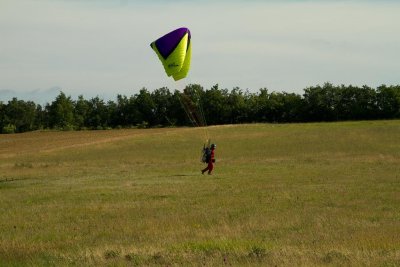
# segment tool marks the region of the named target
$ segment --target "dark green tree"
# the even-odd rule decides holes
[[[205,116],[208,124],[211,125],[229,123],[230,114],[229,113],[229,109],[227,105],[228,89],[219,89],[218,84],[216,84],[204,93],[204,95],[202,98],[204,101],[204,105],[202,105],[204,110]]]
[[[74,104],[69,95],[68,97],[62,92],[61,92],[52,103],[48,106],[49,120],[49,126],[52,128],[62,129],[66,130],[70,130],[74,128]]]
[[[156,125],[157,120],[156,115],[156,105],[151,95],[147,89],[146,88],[142,88],[139,93],[140,94],[135,95],[135,100],[134,102],[138,112],[137,113],[137,120],[139,124],[147,125],[152,126]]]
[[[0,102],[0,133],[3,133],[3,127],[5,126],[6,110],[6,106],[1,100]]]
[[[338,100],[337,93],[335,87],[330,83],[325,83],[322,87],[318,85],[318,86],[306,88],[303,95],[305,108],[305,116],[307,121],[332,121],[337,120],[338,116],[337,104]]]
[[[283,104],[276,104],[277,107],[276,110],[277,118],[279,122],[298,122],[303,121],[304,117],[303,118],[304,108],[304,104],[303,100],[300,95],[293,93],[288,93],[284,92],[276,94],[275,98],[275,102],[277,103],[281,102]],[[270,97],[273,98],[275,97]]]
[[[227,97],[226,102],[226,108],[224,109],[228,110],[229,117],[227,122],[231,124],[240,123],[242,123],[246,121],[248,117],[248,110],[246,104],[246,100],[245,96],[243,92],[239,87],[234,87],[231,91]]]
[[[117,96],[117,100],[115,104],[115,107],[111,115],[111,119],[113,127],[126,127],[130,125],[131,123],[129,119],[129,114],[130,116],[129,109],[129,99],[125,96],[118,94]]]
[[[377,106],[379,113],[379,117],[387,119],[398,118],[400,117],[400,86],[390,86],[382,85],[377,88]]]
[[[74,105],[74,114],[75,126],[79,129],[85,129],[88,125],[85,124],[89,121],[90,104],[89,101],[85,100],[82,95],[79,95],[77,100]]]
[[[108,128],[110,115],[108,111],[108,108],[105,102],[97,96],[93,98],[91,98],[88,102],[88,116],[85,124],[89,127],[93,129],[103,129],[107,127]]]
[[[151,96],[153,100],[154,106],[154,114],[155,116],[154,121],[154,125],[163,126],[170,125],[174,125],[176,124],[176,120],[175,120],[171,117],[172,113],[171,114],[170,110],[172,107],[172,95],[166,87],[162,87],[162,88],[157,89],[151,93]]]
[[[15,132],[22,132],[31,131],[37,129],[35,124],[36,116],[36,108],[37,108],[35,103],[31,101],[26,102],[22,100],[18,100],[17,98],[13,98],[13,99],[9,101],[6,107],[5,106],[4,126],[12,126],[15,128]]]

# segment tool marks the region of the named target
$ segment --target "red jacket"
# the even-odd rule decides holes
[[[214,149],[211,149],[210,162],[214,162],[215,157],[214,156]]]

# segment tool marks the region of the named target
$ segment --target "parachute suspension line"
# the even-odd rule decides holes
[[[201,117],[202,115],[203,124],[204,124],[203,126],[207,127],[207,123],[205,115],[201,102],[201,98],[198,92],[194,92],[197,94],[198,104]]]
[[[202,126],[204,133],[205,136],[208,143],[209,137],[209,136],[207,128],[207,124],[205,115],[201,102],[201,98],[199,94],[196,90],[193,90],[196,98],[197,100],[197,104],[196,102],[199,111],[202,122]]]
[[[180,102],[182,107],[190,121],[194,127],[198,127],[200,126],[196,121],[192,113],[191,113],[183,102],[182,99],[183,96],[181,95],[179,96],[179,100]]]
[[[189,110],[189,104],[185,104],[184,101],[188,101],[187,97],[184,93],[180,93],[179,96],[179,100],[182,107],[190,121],[194,127],[200,127],[200,126],[193,113],[193,111]],[[179,81],[177,81],[176,84],[177,84],[179,89],[178,92],[183,91],[184,91],[182,87],[183,87],[183,84]]]
[[[190,87],[186,87],[178,81],[180,91],[182,91],[180,100],[183,108],[186,114],[194,127],[201,127],[206,141],[206,143],[209,138],[208,133],[206,127],[204,127],[206,124],[204,113],[200,101],[200,97],[198,93]]]

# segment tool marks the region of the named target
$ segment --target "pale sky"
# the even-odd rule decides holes
[[[53,100],[60,90],[75,98],[81,93],[87,98],[97,96],[106,99],[114,99],[117,94],[133,95],[145,86],[149,91],[165,86],[172,90],[182,88],[183,84],[198,83],[207,88],[218,83],[221,88],[231,89],[236,86],[255,92],[265,87],[272,91],[281,91],[302,93],[304,88],[324,83],[378,86],[382,84],[400,84],[400,1],[332,1],[314,0],[248,1],[199,0],[195,1],[161,0],[116,1],[98,0],[0,0],[0,101],[5,102],[13,96],[42,103]],[[179,27],[187,27],[191,30],[193,49],[191,69],[187,78],[178,84],[165,75],[161,64],[149,44],[159,37]]]

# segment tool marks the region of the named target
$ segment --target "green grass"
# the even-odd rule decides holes
[[[230,266],[400,266],[400,121],[369,121],[363,122],[302,124],[261,124],[209,127],[207,131],[217,144],[215,174],[210,176],[201,174],[200,151],[204,137],[204,130],[199,128],[97,131],[83,132],[38,132],[14,135],[0,135],[0,266]]]

